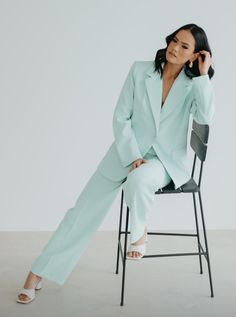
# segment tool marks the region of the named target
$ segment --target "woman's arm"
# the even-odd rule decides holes
[[[200,124],[210,124],[214,116],[215,112],[215,96],[213,87],[208,74],[204,75],[192,78],[193,83],[192,92],[192,102],[190,111],[193,115],[193,119]]]
[[[129,71],[120,93],[114,112],[113,117],[113,132],[114,134],[116,147],[122,164],[125,167],[129,165],[133,162],[139,158],[142,158],[133,130],[132,131],[131,119],[133,111],[134,91],[135,82],[134,77],[135,61],[131,67]]]
[[[194,120],[200,124],[210,124],[213,118],[215,111],[215,99],[214,90],[208,74],[209,69],[212,64],[212,58],[210,52],[205,50],[198,51],[198,64],[200,76],[192,78],[193,84],[192,91],[193,97],[192,95],[191,111]]]

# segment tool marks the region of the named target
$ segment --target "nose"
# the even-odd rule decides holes
[[[174,47],[173,45],[173,51],[176,53],[178,50],[178,45],[177,43]]]

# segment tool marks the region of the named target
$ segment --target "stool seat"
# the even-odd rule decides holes
[[[193,178],[191,178],[188,182],[181,186],[176,189],[175,188],[174,183],[172,180],[169,184],[162,188],[158,189],[155,193],[156,194],[162,194],[169,193],[167,194],[174,193],[179,193],[183,192],[187,193],[187,192],[191,193],[195,192],[199,192],[200,190],[199,186],[197,184]]]

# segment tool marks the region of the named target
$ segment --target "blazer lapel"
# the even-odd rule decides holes
[[[160,121],[164,120],[169,114],[179,106],[183,104],[185,98],[189,90],[191,80],[185,75],[184,70],[184,66],[172,85],[169,91],[165,101],[162,107],[161,106],[162,100],[162,96],[163,82],[158,72],[154,72],[154,64],[146,71],[147,77],[145,81],[147,92],[149,99],[151,108],[154,118],[156,125],[157,130],[159,129],[159,125]]]
[[[147,76],[145,79],[146,88],[152,113],[155,121],[156,129],[158,130],[160,120],[161,100],[162,96],[161,85],[161,81],[159,73],[155,72],[154,71],[154,62],[153,65],[149,68],[147,72],[146,71]]]
[[[184,66],[181,71],[173,83],[169,91],[165,101],[161,109],[161,121],[163,120],[175,110],[183,105],[186,96],[191,86],[190,85],[191,80],[186,76],[184,70]],[[162,92],[163,83],[163,82],[164,81],[160,80],[161,83],[160,88]]]

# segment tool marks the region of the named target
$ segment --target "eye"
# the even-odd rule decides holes
[[[185,46],[181,46],[185,49],[187,49],[189,48]]]

